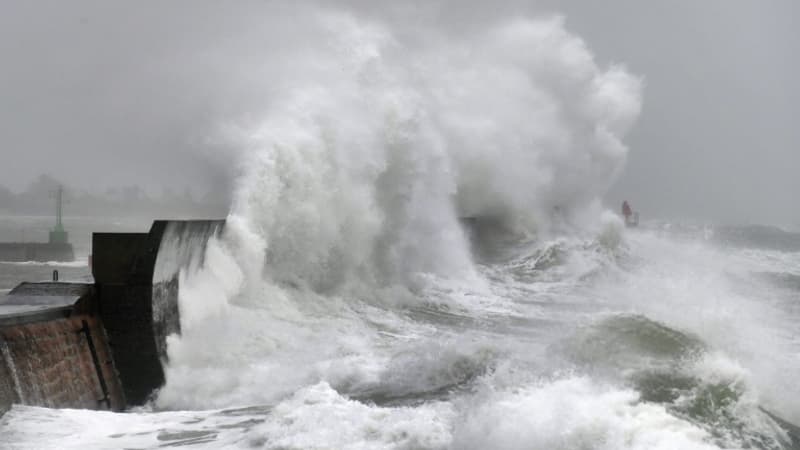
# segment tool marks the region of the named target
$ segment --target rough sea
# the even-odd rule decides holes
[[[207,245],[203,264],[180,274],[181,335],[168,338],[166,383],[147,406],[123,413],[15,406],[0,419],[0,449],[152,449],[161,447],[300,449],[626,449],[799,448],[780,423],[800,423],[800,236],[771,228],[692,226],[675,221],[655,222],[642,210],[643,227],[627,230],[602,201],[624,170],[629,150],[623,139],[641,113],[645,80],[622,65],[599,62],[582,39],[568,30],[562,17],[505,16],[444,30],[435,19],[412,14],[396,20],[325,7],[299,6],[292,14],[279,15],[237,41],[249,57],[212,73],[235,73],[253,89],[252,95],[231,97],[225,104],[246,111],[207,131],[221,170],[235,180],[224,234]],[[25,278],[48,279],[54,265],[0,264],[4,289]],[[66,222],[76,243],[88,242],[88,232],[126,229],[126,224]],[[88,268],[76,264],[63,268],[62,279],[88,277]]]
[[[800,250],[800,235],[766,227],[702,227],[652,223],[637,229],[610,228],[594,239],[557,238],[543,242],[468,222],[476,270],[473,279],[457,281],[424,274],[405,292],[376,292],[347,295],[322,295],[300,285],[223,305],[217,302],[211,280],[186,281],[193,291],[181,292],[184,337],[171,339],[167,384],[148,406],[124,413],[14,406],[0,421],[0,447],[12,449],[147,449],[178,446],[191,448],[486,449],[604,449],[797,448],[777,420],[800,423]],[[35,280],[54,268],[66,269],[70,279],[90,280],[89,268],[82,261],[72,264],[0,263],[5,289],[21,280]],[[78,239],[77,254],[89,253],[84,240]]]

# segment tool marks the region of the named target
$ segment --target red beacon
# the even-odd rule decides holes
[[[634,227],[638,226],[639,216],[638,212],[634,212],[626,200],[622,205],[622,214],[624,218],[625,225],[629,227]]]

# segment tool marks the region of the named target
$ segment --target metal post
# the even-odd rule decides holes
[[[50,233],[50,237],[49,242],[52,244],[68,244],[68,234],[64,229],[62,220],[63,216],[63,186],[59,185],[55,192],[56,204],[56,222],[55,226]]]
[[[63,231],[62,216],[63,209],[62,208],[62,204],[63,188],[60,184],[57,189],[56,198],[56,219],[57,217],[56,226],[56,231]]]

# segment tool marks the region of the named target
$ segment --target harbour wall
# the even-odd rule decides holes
[[[166,337],[180,331],[178,298],[180,271],[202,265],[207,241],[221,232],[224,221],[156,221],[148,233],[97,233],[93,235],[92,266],[95,283],[23,283],[0,299],[0,415],[15,403],[39,406],[118,410],[145,403],[164,382],[163,364],[166,359]]]
[[[97,317],[83,314],[75,314],[68,317],[54,318],[43,317],[32,323],[20,324],[0,329],[0,410],[6,410],[14,403],[53,407],[120,410],[126,407],[102,326]]]

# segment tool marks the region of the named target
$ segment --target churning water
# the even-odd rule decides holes
[[[0,422],[3,444],[10,448],[154,448],[163,447],[305,449],[631,449],[792,448],[794,444],[778,418],[800,423],[800,338],[796,324],[800,317],[800,254],[793,248],[727,239],[724,232],[654,223],[637,230],[625,230],[617,218],[603,211],[600,200],[623,166],[627,151],[621,139],[640,111],[640,81],[619,67],[599,68],[583,42],[565,30],[561,19],[512,20],[453,37],[430,31],[410,37],[386,25],[339,14],[322,14],[296,27],[327,45],[322,49],[283,53],[286,75],[272,73],[276,94],[260,119],[223,130],[238,144],[241,173],[224,235],[209,244],[202,268],[181,275],[180,305],[183,335],[169,338],[167,382],[147,408],[122,414],[15,406]]]
[[[168,382],[148,408],[123,414],[15,406],[2,420],[3,437],[10,448],[154,448],[178,444],[209,448],[504,448],[563,449],[586,448],[793,448],[791,438],[772,415],[796,422],[800,416],[800,388],[795,379],[800,370],[799,296],[800,254],[722,244],[698,231],[695,236],[654,228],[624,232],[614,223],[597,239],[559,238],[545,242],[510,236],[481,243],[484,252],[476,257],[474,278],[456,280],[422,273],[411,287],[320,293],[298,283],[274,283],[245,296],[235,286],[244,282],[243,271],[225,256],[224,242],[210,246],[205,273],[186,274],[181,302],[184,335],[170,340]]]

